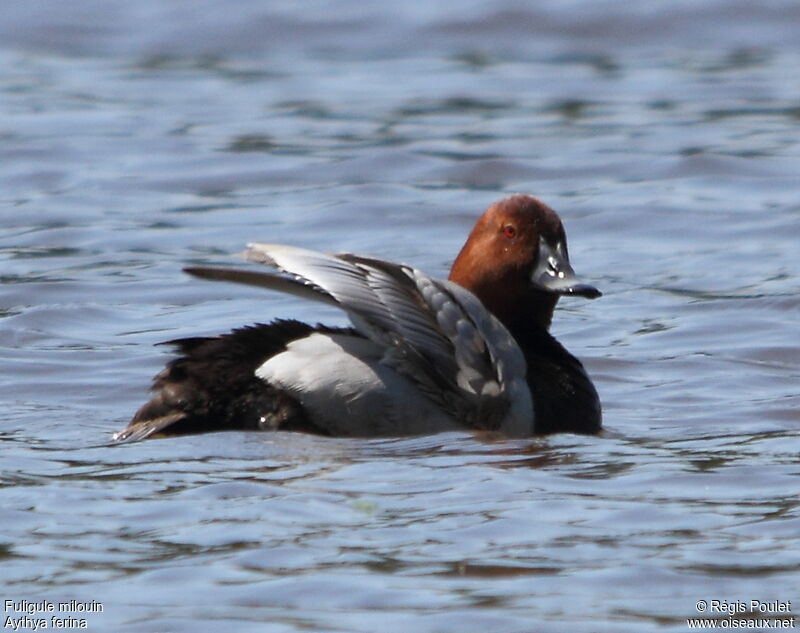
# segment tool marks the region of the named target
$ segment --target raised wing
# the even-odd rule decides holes
[[[435,279],[411,267],[349,254],[330,255],[285,245],[251,244],[245,254],[249,260],[276,267],[282,274],[202,267],[187,268],[186,272],[205,279],[230,281],[267,288],[339,306],[346,311],[355,328],[386,350],[383,361],[414,382],[435,403],[464,423],[476,428],[500,429],[509,434],[529,434],[533,427],[532,403],[525,379],[526,367],[523,355],[507,330],[470,292],[451,282]]]

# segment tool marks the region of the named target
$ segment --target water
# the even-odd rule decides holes
[[[98,631],[418,631],[422,632],[685,631],[698,601],[800,601],[797,569],[800,562],[800,405],[798,160],[800,156],[800,12],[794,2],[623,2],[462,3],[458,10],[429,3],[61,2],[42,0],[5,6],[0,31],[0,342],[2,353],[0,576],[3,600],[100,602],[102,613],[61,612]],[[246,241],[255,239],[358,252],[408,262],[443,276],[479,212],[508,191],[534,192],[558,210],[566,223],[574,268],[606,292],[599,301],[563,300],[553,331],[588,366],[604,402],[605,435],[488,442],[461,433],[407,439],[339,440],[288,434],[230,433],[111,446],[109,438],[145,399],[148,381],[169,356],[151,344],[283,316],[343,324],[336,311],[252,289],[190,280],[179,271],[186,264],[231,264]]]

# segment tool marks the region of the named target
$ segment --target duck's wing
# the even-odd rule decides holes
[[[526,364],[519,347],[506,329],[470,292],[451,282],[433,278],[412,267],[350,254],[331,255],[284,245],[250,244],[246,255],[249,260],[275,267],[282,274],[200,267],[187,268],[186,272],[205,279],[230,281],[267,288],[338,306],[346,311],[356,329],[386,350],[383,361],[414,382],[429,398],[455,417],[476,428],[501,428],[505,432],[515,434],[530,433],[533,417],[529,391],[525,380]]]

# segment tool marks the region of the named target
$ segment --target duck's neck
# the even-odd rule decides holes
[[[454,262],[448,278],[473,293],[493,315],[499,319],[515,337],[531,328],[549,329],[555,307],[560,297],[556,294],[531,288],[529,266],[487,266],[484,252],[475,246],[481,241],[474,238],[473,234],[481,229],[480,221]]]
[[[558,295],[536,290],[531,290],[523,296],[517,299],[516,303],[510,305],[505,309],[499,306],[495,308],[492,304],[486,306],[509,330],[518,341],[528,331],[533,328],[538,328],[547,331],[551,324],[555,307],[559,299]]]
[[[465,278],[451,273],[450,280],[469,290],[478,297],[486,308],[506,326],[514,337],[518,339],[528,330],[532,328],[549,329],[559,296],[555,294],[527,288],[525,292],[515,292],[510,289],[522,287],[522,284],[506,283],[501,279],[480,280]]]

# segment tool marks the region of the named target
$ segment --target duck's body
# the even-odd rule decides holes
[[[240,329],[219,337],[172,340],[180,354],[154,379],[154,397],[136,413],[129,426],[114,437],[120,440],[142,439],[158,432],[180,433],[227,429],[297,430],[339,436],[408,435],[459,429],[487,429],[514,436],[563,431],[594,433],[601,428],[599,397],[581,364],[546,331],[559,294],[600,295],[594,288],[577,283],[568,262],[564,232],[555,213],[533,197],[519,195],[494,204],[479,221],[454,264],[449,281],[439,280],[407,266],[351,255],[328,255],[287,246],[251,244],[247,259],[276,267],[282,274],[207,268],[186,269],[193,275],[266,287],[338,306],[347,312],[355,328],[314,327],[295,321],[279,321]]]

